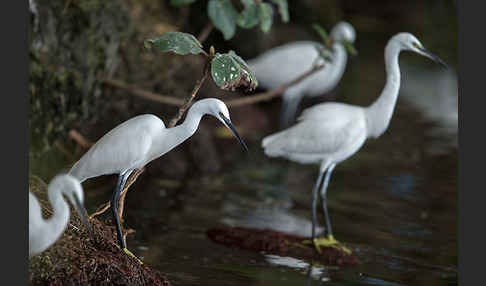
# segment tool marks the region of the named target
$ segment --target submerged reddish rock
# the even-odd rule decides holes
[[[322,248],[322,254],[320,254],[312,247],[305,247],[300,243],[307,238],[280,232],[268,229],[256,229],[239,227],[231,228],[220,227],[207,230],[208,237],[215,242],[231,247],[243,249],[258,252],[263,251],[270,254],[274,254],[282,256],[289,256],[304,259],[312,259],[320,262],[326,265],[344,266],[355,265],[359,262],[356,256],[346,254],[345,252],[330,247]]]

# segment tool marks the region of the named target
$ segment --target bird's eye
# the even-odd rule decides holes
[[[420,45],[416,42],[412,42],[412,46],[418,49],[419,47],[420,49]]]

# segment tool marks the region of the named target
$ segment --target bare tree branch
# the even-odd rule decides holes
[[[314,73],[320,70],[324,67],[324,64],[314,66],[309,70],[290,82],[285,84],[278,88],[271,91],[265,92],[242,98],[235,99],[226,101],[225,102],[228,107],[236,107],[244,105],[251,104],[263,101],[267,101],[275,97],[279,96],[285,91],[289,88],[297,84]]]
[[[200,33],[197,38],[199,42],[203,43],[207,38],[212,31],[214,27],[211,21],[209,21]]]
[[[89,149],[94,143],[87,139],[75,129],[71,129],[68,134],[70,138],[74,140],[77,144],[86,149]]]
[[[179,110],[178,121],[184,112],[191,104],[191,103],[203,82],[207,77],[209,72],[207,67],[205,69],[205,73],[203,77],[196,85],[189,99],[185,102],[177,98],[157,94],[143,90],[135,86],[131,86],[117,80],[105,80],[105,83],[118,88],[124,89],[137,96],[166,104],[177,106],[185,106]],[[311,75],[325,67],[324,63],[319,65],[316,65],[295,79],[287,83],[276,89],[266,92],[255,94],[251,96],[223,101],[230,107],[237,107],[241,106],[269,100],[279,96],[289,88],[299,83]]]
[[[168,127],[169,128],[173,127],[182,117],[187,108],[191,105],[194,98],[204,82],[207,78],[209,74],[209,64],[206,64],[206,66],[204,69],[203,77],[199,80],[197,82],[191,93],[190,97],[187,100],[179,109],[177,116],[172,119],[169,124]]]
[[[105,79],[104,83],[113,87],[125,90],[136,96],[138,96],[147,99],[165,104],[171,105],[180,106],[184,105],[184,101],[175,97],[167,96],[162,95],[143,90],[136,86],[127,84],[118,80],[110,79]]]

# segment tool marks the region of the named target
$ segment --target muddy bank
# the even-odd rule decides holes
[[[141,265],[138,261],[122,252],[116,245],[116,232],[114,226],[110,226],[96,219],[90,220],[93,230],[92,235],[85,229],[76,213],[71,208],[71,219],[65,231],[59,240],[45,251],[29,259],[29,277],[30,285],[162,285],[167,286],[172,285],[162,273],[145,264]],[[46,200],[45,184],[37,179],[31,179],[30,190],[38,198],[42,208],[44,217],[49,217],[51,213],[50,207]]]
[[[123,252],[115,246],[116,234],[113,227],[110,227],[95,219],[91,221],[94,232],[93,238],[84,230],[75,226],[79,223],[78,218],[74,218],[66,231],[60,240],[44,252],[30,259],[29,267],[30,285],[159,285],[170,286],[170,282],[158,271],[145,264],[141,265],[134,259]]]
[[[282,256],[287,256],[319,262],[325,265],[348,266],[355,265],[359,263],[358,257],[347,254],[334,248],[322,248],[322,254],[317,253],[313,247],[302,247],[301,242],[307,238],[280,232],[268,229],[263,230],[239,227],[231,228],[221,228],[211,228],[207,232],[208,237],[215,242],[231,247],[243,249],[258,252],[264,251],[269,254],[274,254]]]

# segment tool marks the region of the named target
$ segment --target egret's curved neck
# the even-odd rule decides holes
[[[386,83],[382,92],[378,99],[372,104],[366,108],[368,137],[376,138],[386,131],[387,129],[393,113],[398,95],[400,86],[400,71],[398,61],[398,57],[400,53],[401,49],[397,44],[392,42],[388,44],[385,50]]]
[[[333,44],[334,54],[336,55],[333,57],[334,63],[332,64],[340,67],[344,67],[346,65],[347,59],[347,53],[345,48],[342,43],[338,42],[337,42]]]
[[[158,157],[168,152],[177,146],[182,143],[190,137],[195,133],[199,125],[200,121],[202,117],[205,113],[201,109],[196,102],[189,110],[183,123],[174,127],[166,129],[164,133],[163,131],[158,141],[155,146],[159,149],[157,158]]]
[[[48,192],[48,198],[52,208],[53,213],[48,219],[44,221],[45,226],[41,229],[43,233],[39,235],[39,239],[41,236],[46,248],[47,247],[60,237],[64,230],[69,220],[69,207],[67,203],[64,199],[61,193],[61,190],[64,186],[61,184],[56,184],[49,187]]]
[[[333,44],[333,48],[334,52],[332,65],[333,67],[330,73],[326,74],[326,79],[322,80],[327,80],[330,84],[328,90],[322,92],[324,93],[334,88],[341,78],[344,72],[346,65],[348,56],[345,48],[341,42],[337,42]]]

